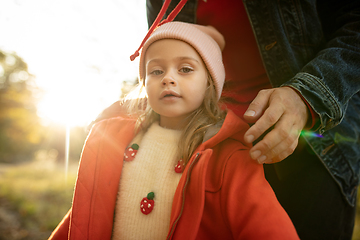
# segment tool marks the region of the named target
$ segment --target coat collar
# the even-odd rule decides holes
[[[227,114],[225,119],[217,124],[209,128],[209,130],[205,134],[202,146],[200,144],[201,149],[212,148],[218,144],[226,139],[230,138],[238,141],[242,143],[243,145],[251,147],[251,144],[246,143],[244,140],[244,134],[249,129],[249,125],[241,119],[230,110],[228,110]]]

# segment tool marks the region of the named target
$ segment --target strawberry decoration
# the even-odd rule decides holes
[[[130,146],[132,147],[127,148],[124,153],[124,160],[127,161],[131,161],[135,158],[135,154],[136,155],[139,148],[139,145],[135,143]]]
[[[143,198],[141,201],[140,205],[140,209],[143,214],[148,215],[153,210],[154,206],[154,199],[153,201],[154,196],[155,196],[153,192],[151,192],[147,194],[147,197]]]
[[[177,173],[181,173],[183,172],[185,167],[184,164],[183,160],[181,158],[175,166],[175,172]]]

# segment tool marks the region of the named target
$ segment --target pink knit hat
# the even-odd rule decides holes
[[[139,70],[139,77],[144,83],[145,77],[145,54],[150,45],[156,41],[163,39],[175,39],[183,41],[190,45],[198,52],[205,64],[214,82],[218,99],[220,98],[225,78],[225,71],[222,59],[222,51],[225,45],[224,37],[214,28],[210,26],[204,26],[181,22],[170,22],[162,25],[156,29],[143,45],[140,57]]]

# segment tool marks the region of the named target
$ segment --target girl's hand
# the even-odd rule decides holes
[[[250,155],[252,158],[260,163],[273,163],[281,161],[293,153],[298,144],[298,140],[301,132],[307,122],[309,114],[306,105],[296,91],[289,87],[280,87],[271,89],[261,90],[252,102],[244,115],[245,120],[249,123],[254,123],[246,133],[244,137],[246,142],[251,143],[261,136],[265,131],[274,126],[274,128],[265,135],[265,137],[253,146],[250,151]]]

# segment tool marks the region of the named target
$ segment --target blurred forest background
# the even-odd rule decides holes
[[[146,33],[147,28],[145,8],[145,1],[141,0],[124,1],[120,0],[105,0],[101,1],[75,0],[49,1],[45,0],[8,0],[0,2],[0,186],[0,240],[34,240],[47,239],[69,209],[71,205],[78,164],[83,145],[89,130],[89,125],[102,110],[123,96],[137,82],[138,60],[130,62],[129,57],[138,47]]]
[[[70,208],[78,164],[83,144],[89,131],[88,126],[78,126],[66,127],[66,125],[49,122],[44,123],[37,113],[37,106],[42,90],[37,87],[35,79],[28,71],[27,63],[15,53],[0,51],[0,240],[31,239],[31,240],[48,238],[52,231]],[[132,84],[125,82],[121,90],[122,94],[126,94],[132,87],[136,80]]]
[[[37,103],[42,91],[37,87],[34,77],[28,71],[27,63],[20,57],[14,53],[5,52],[0,50],[0,187],[0,239],[46,239],[69,207],[71,203],[72,190],[75,178],[77,161],[71,161],[69,169],[65,170],[65,151],[66,135],[65,126],[50,124],[44,125],[37,113]],[[87,134],[85,128],[79,127],[71,128],[70,140],[69,159],[79,159],[82,145]]]

